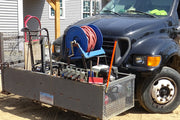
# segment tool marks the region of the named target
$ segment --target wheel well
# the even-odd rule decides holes
[[[174,55],[176,56],[172,56],[167,63],[167,67],[168,66],[174,69],[180,73],[180,56]]]

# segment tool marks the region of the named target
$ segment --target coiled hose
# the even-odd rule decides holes
[[[81,28],[84,32],[86,35],[88,39],[88,47],[86,52],[90,52],[90,51],[94,50],[97,40],[97,37],[95,32],[91,27],[87,26],[82,26]]]

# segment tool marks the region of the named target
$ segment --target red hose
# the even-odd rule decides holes
[[[88,39],[88,47],[86,52],[90,52],[90,51],[94,50],[96,44],[97,38],[95,31],[90,27],[88,26],[82,26],[81,28],[84,32],[86,35]]]

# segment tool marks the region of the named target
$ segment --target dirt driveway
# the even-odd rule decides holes
[[[76,113],[63,110],[59,108],[45,105],[33,102],[33,101],[26,98],[11,94],[10,95],[6,95],[0,94],[0,120],[94,120],[96,119],[86,117]],[[136,107],[124,113],[112,118],[111,120],[180,120],[180,107],[173,112],[169,114],[152,114],[148,113],[138,105],[136,105]]]

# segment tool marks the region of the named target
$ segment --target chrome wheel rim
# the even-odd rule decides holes
[[[174,98],[177,92],[176,93],[177,89],[175,82],[170,78],[164,77],[165,78],[161,78],[154,81],[152,85],[151,91],[151,95],[155,102],[159,104],[166,104],[172,101]]]

